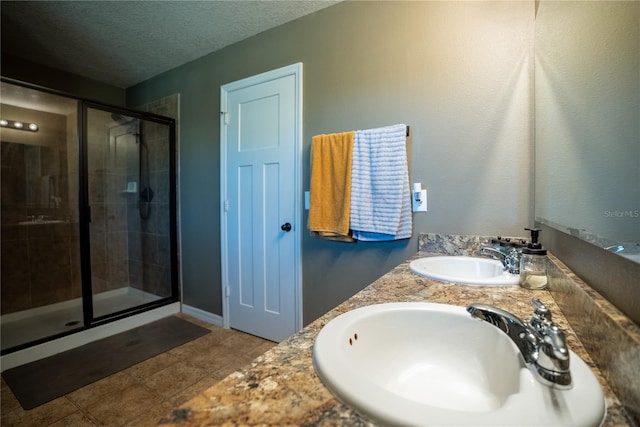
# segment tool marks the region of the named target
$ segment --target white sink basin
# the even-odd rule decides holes
[[[494,326],[471,317],[463,307],[428,303],[389,303],[364,307],[342,314],[325,325],[316,338],[313,350],[314,367],[325,386],[341,400],[376,421],[386,425],[419,425],[494,426],[498,425],[539,426],[599,426],[605,415],[605,403],[598,381],[585,363],[574,352],[570,353],[573,388],[566,390],[553,389],[538,382],[526,367],[517,347],[508,336]]]
[[[436,280],[471,285],[498,286],[509,286],[518,284],[519,280],[519,275],[515,274],[511,274],[503,270],[503,266],[501,262],[493,259],[476,257],[462,256],[435,256],[417,259],[411,262],[409,266],[410,270],[417,274]]]

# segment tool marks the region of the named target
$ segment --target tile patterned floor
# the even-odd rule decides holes
[[[134,426],[139,427],[155,425],[174,408],[210,387],[226,376],[273,347],[275,343],[237,331],[224,329],[182,314],[178,314],[183,318],[210,329],[211,333],[82,388],[55,400],[28,411],[23,410],[3,379],[0,392],[1,400],[1,414],[0,423],[3,427],[18,426],[58,427],[67,426],[79,427],[88,426]]]

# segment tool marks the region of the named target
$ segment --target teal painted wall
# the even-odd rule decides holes
[[[343,2],[178,67],[128,89],[126,102],[133,107],[178,92],[181,97],[180,134],[180,187],[183,287],[185,304],[221,315],[219,169],[219,91],[223,84],[297,62],[303,62],[304,189],[309,187],[309,148],[312,135],[404,123],[412,126],[408,146],[411,182],[422,182],[428,190],[429,212],[414,215],[414,238],[399,242],[346,244],[313,239],[305,231],[303,241],[303,307],[305,324],[326,312],[416,252],[418,232],[520,235],[523,227],[532,223],[532,62],[534,2],[382,2]]]

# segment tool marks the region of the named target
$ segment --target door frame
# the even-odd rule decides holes
[[[293,215],[294,225],[294,274],[295,328],[298,332],[302,327],[303,322],[301,241],[302,237],[301,229],[302,219],[302,165],[303,149],[302,138],[303,134],[302,125],[302,87],[302,72],[303,64],[299,62],[294,64],[266,72],[220,86],[220,210],[221,228],[220,232],[221,258],[222,323],[224,328],[230,328],[229,305],[230,290],[228,276],[228,236],[227,232],[228,222],[226,201],[228,200],[227,193],[227,137],[226,118],[228,98],[228,93],[237,90],[285,77],[293,75],[295,82],[295,116],[294,151],[294,211]]]

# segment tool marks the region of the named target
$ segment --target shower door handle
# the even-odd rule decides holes
[[[281,230],[285,231],[286,232],[290,232],[292,228],[291,224],[288,221],[281,226]]]

